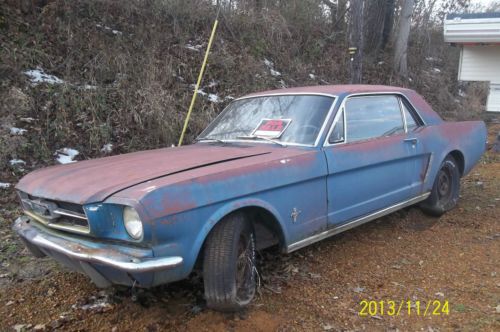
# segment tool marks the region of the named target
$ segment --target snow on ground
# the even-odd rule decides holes
[[[43,69],[40,67],[35,68],[37,69],[33,69],[25,71],[24,74],[28,76],[32,85],[35,86],[41,83],[56,84],[61,84],[65,83],[64,81],[57,77],[56,76],[45,73]]]
[[[208,94],[208,100],[213,103],[219,103],[221,101],[219,96],[215,94]]]
[[[97,86],[85,84],[85,85],[80,86],[81,89],[86,90],[97,90],[98,87]]]
[[[9,183],[0,182],[0,189],[7,189],[12,185]]]
[[[21,117],[19,120],[26,123],[31,123],[35,121],[35,119],[31,117],[25,117],[27,118]]]
[[[433,68],[433,71],[437,73],[441,73],[441,70],[437,68]]]
[[[122,35],[123,33],[121,31],[113,29],[107,26],[99,24],[96,24],[96,27],[102,29],[107,30],[105,31],[109,31],[115,35]]]
[[[101,152],[105,153],[108,154],[106,153],[111,153],[113,149],[113,144],[109,143],[102,146],[104,147],[101,148]]]
[[[25,129],[15,127],[11,127],[13,128],[10,128],[10,134],[13,135],[22,135],[26,132],[28,131]]]
[[[310,79],[315,80],[316,79],[316,75],[315,75],[311,73],[309,75]]]
[[[273,68],[274,67],[274,63],[271,61],[265,58],[264,60],[264,64],[269,68]]]
[[[57,156],[56,160],[61,164],[66,164],[75,162],[77,161],[73,160],[79,153],[77,150],[69,148],[62,148],[64,149],[57,150],[55,154]]]
[[[281,76],[281,73],[278,71],[274,69],[274,63],[271,61],[265,58],[264,60],[264,64],[268,67],[269,70],[271,75],[275,77],[277,77]]]
[[[193,44],[189,43],[185,45],[184,48],[197,52],[198,52],[202,49],[203,45],[201,44],[195,45],[191,45]]]
[[[200,95],[207,97],[208,100],[213,103],[217,103],[221,102],[221,98],[216,94],[208,93],[204,91],[202,90],[204,89],[198,89],[197,92]],[[194,92],[195,85],[196,84],[192,84],[190,85],[193,89]]]
[[[281,76],[281,73],[280,72],[273,69],[270,69],[270,73],[271,75],[276,77]]]
[[[9,161],[10,165],[13,166],[25,165],[27,163],[23,160],[19,159],[13,159]]]

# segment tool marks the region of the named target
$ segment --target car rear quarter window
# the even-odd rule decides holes
[[[422,123],[418,116],[415,115],[415,111],[409,106],[407,101],[403,98],[401,98],[402,104],[401,102],[403,113],[404,111],[406,122],[408,132],[409,131],[411,131],[416,128],[422,125]]]
[[[346,130],[347,132],[346,139],[347,143],[388,136],[404,133],[404,125],[399,102],[396,96],[390,95],[381,95],[379,96],[368,96],[352,97],[347,100],[345,105],[346,119]]]

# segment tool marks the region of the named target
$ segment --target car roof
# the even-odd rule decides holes
[[[323,85],[313,86],[297,87],[264,91],[262,92],[256,92],[243,96],[243,98],[248,97],[264,95],[283,94],[324,94],[337,95],[357,93],[365,93],[388,92],[398,92],[403,93],[413,91],[408,89],[399,87],[380,85],[372,85],[351,84],[347,85]]]

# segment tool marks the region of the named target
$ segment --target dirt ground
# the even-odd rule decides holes
[[[262,263],[259,295],[248,311],[238,314],[221,314],[204,308],[201,279],[195,275],[189,280],[134,294],[127,289],[99,290],[86,277],[60,267],[49,259],[38,260],[31,257],[11,232],[10,225],[19,212],[13,190],[1,191],[0,239],[0,331],[16,330],[123,331],[338,331],[366,330],[371,331],[500,331],[500,154],[489,151],[469,175],[462,180],[461,199],[457,208],[440,218],[426,217],[417,207],[411,207],[288,255],[283,255],[271,250],[260,253]],[[389,316],[386,312],[364,317],[359,314],[362,300],[405,302],[399,315]],[[440,315],[417,313],[416,300],[424,304],[436,300],[443,304],[448,300],[449,314],[439,310]],[[489,126],[491,143],[500,129],[500,123]],[[411,300],[410,315],[406,305]]]

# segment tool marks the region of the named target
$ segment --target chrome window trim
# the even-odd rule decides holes
[[[405,112],[403,106],[403,102],[401,98],[399,96],[398,98],[398,102],[400,109],[401,114],[403,119],[404,126],[404,130],[406,134],[408,133],[407,126],[407,121]]]
[[[286,146],[313,147],[318,147],[324,132],[325,132],[327,125],[338,102],[338,95],[323,93],[293,92],[287,93],[266,93],[248,96],[241,97],[234,100],[219,113],[202,132],[218,119],[230,105],[231,103],[236,101],[254,98],[266,97],[271,96],[324,96],[333,98],[333,102],[321,127],[318,133],[314,144],[292,143],[278,141]],[[222,140],[225,142],[250,143],[248,140],[229,140]],[[275,144],[268,141],[251,141],[252,143],[265,144]],[[201,134],[196,137],[201,138],[200,137]],[[209,142],[208,138],[205,142]],[[204,142],[202,140],[198,142]]]
[[[323,145],[323,147],[328,147],[336,145],[348,144],[347,139],[348,134],[346,128],[345,104],[348,99],[352,97],[368,96],[389,95],[394,95],[398,97],[398,102],[402,102],[403,97],[413,109],[418,117],[422,124],[420,127],[426,126],[425,122],[418,112],[414,106],[402,92],[395,92],[386,91],[382,92],[355,93],[345,96],[338,110],[344,110],[344,141],[336,143],[328,143],[328,140],[338,120],[338,112],[329,130]],[[363,141],[351,142],[354,143],[361,142]],[[400,105],[401,112],[402,110]]]

